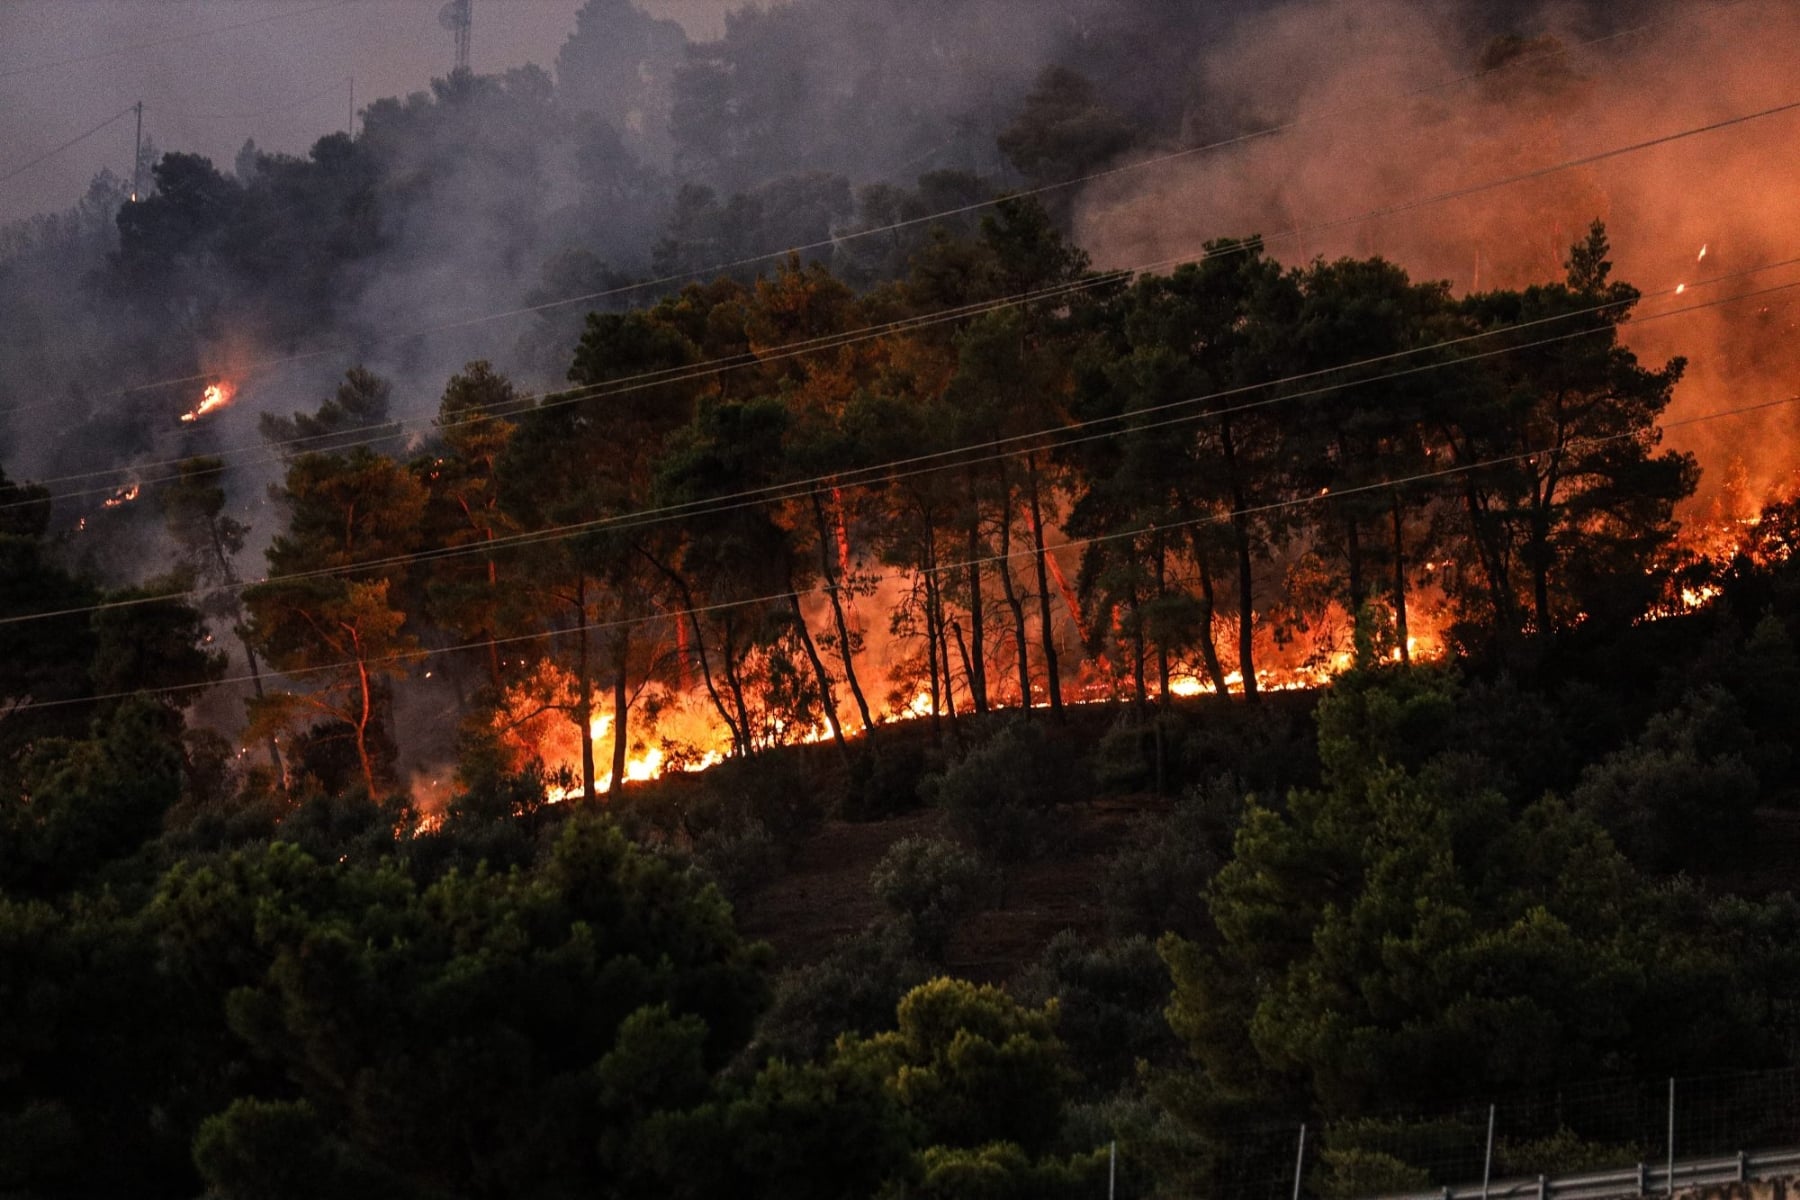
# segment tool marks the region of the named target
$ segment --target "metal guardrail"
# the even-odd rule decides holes
[[[1378,1200],[1615,1200],[1619,1198],[1671,1195],[1675,1190],[1741,1182],[1800,1172],[1800,1148],[1680,1160],[1671,1166],[1640,1163],[1634,1167],[1580,1173],[1557,1177],[1519,1177],[1493,1181],[1486,1185],[1470,1184],[1382,1197]]]

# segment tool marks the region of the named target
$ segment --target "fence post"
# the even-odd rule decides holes
[[[1668,1094],[1667,1166],[1666,1186],[1668,1195],[1673,1196],[1675,1189],[1674,1164],[1675,1122],[1675,1078],[1670,1076]]]
[[[1302,1175],[1303,1170],[1306,1136],[1306,1125],[1302,1122],[1299,1131],[1297,1155],[1293,1191],[1293,1200],[1300,1200]]]
[[[1740,1150],[1737,1156],[1737,1181],[1741,1183],[1746,1182],[1748,1178],[1747,1153]]]
[[[1481,1200],[1488,1200],[1492,1166],[1496,1105],[1490,1104],[1488,1120],[1481,1194]]]
[[[1642,1197],[1647,1195],[1647,1179],[1648,1175],[1647,1166],[1644,1162],[1640,1161],[1637,1166],[1638,1195]]]
[[[1109,1160],[1109,1173],[1108,1200],[1115,1200],[1116,1194],[1116,1171],[1117,1147],[1116,1138],[1110,1143]]]
[[[1549,1196],[1549,1188],[1547,1176],[1541,1174],[1538,1176],[1537,1195],[1537,1200],[1548,1200]]]

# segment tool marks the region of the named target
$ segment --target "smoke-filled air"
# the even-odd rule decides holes
[[[1800,840],[1800,306],[1800,10],[1779,0],[1210,0],[492,0],[69,6],[22,0],[0,19],[0,713],[0,1031],[0,1195],[15,1197],[569,1196],[1394,1200],[1637,1196],[1789,1177],[1800,1123],[1800,906],[1787,891]]]

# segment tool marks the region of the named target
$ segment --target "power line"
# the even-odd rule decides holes
[[[1344,115],[1341,110],[1288,122],[1008,194],[870,228],[845,232],[819,241],[774,250],[678,274],[666,275],[612,288],[373,337],[356,346],[329,346],[247,364],[239,369],[245,373],[291,365],[371,344],[446,332],[491,322],[609,298],[723,273],[796,254],[836,247],[848,241],[899,231],[991,208],[1008,200],[1038,196],[1292,131]],[[1401,99],[1424,95],[1511,70],[1524,65],[1674,25],[1709,19],[1717,14],[1758,0],[1723,0],[1700,14],[1687,14],[1652,22],[1564,47],[1520,56],[1503,63],[1400,94]],[[192,374],[143,383],[100,395],[107,397],[208,380],[208,374]],[[0,413],[44,407],[53,402],[0,407]],[[1301,229],[1290,232],[1299,237],[1316,230]],[[1375,101],[1347,110],[1374,107]]]
[[[225,455],[273,448],[310,446],[316,443],[333,452],[384,444],[404,437],[404,422],[397,422],[362,437],[348,439],[340,431],[228,448],[201,456],[192,455],[137,464],[127,468],[116,468],[29,480],[33,486],[111,476],[119,481],[103,486],[52,492],[49,498],[54,501],[113,494],[123,485],[152,486],[181,479],[181,474],[145,475],[148,468],[178,468],[195,457],[210,457],[224,459]],[[1445,349],[1469,341],[1632,305],[1642,300],[1681,295],[1685,292],[1800,264],[1799,256],[1685,283],[1675,288],[1642,294],[1632,302],[1617,301],[1508,326],[1503,330],[1483,331],[1423,347],[1349,362],[1280,380],[1274,383],[1290,383],[1385,362],[1434,349]],[[493,409],[518,407],[518,416],[585,399],[604,399],[642,388],[691,381],[695,376],[685,375],[677,379],[656,378],[643,383],[638,376],[547,395],[556,399],[534,409],[526,407],[536,396],[521,393]],[[1167,408],[1181,407],[1271,385],[1270,383],[1196,397],[1136,411],[1129,416],[1139,417]],[[942,458],[957,458],[959,466],[968,450],[989,448],[991,443],[937,452],[882,465],[901,466]],[[1014,435],[1001,441],[1011,442],[1016,437],[1033,439],[1112,420],[1126,420],[1124,416],[1097,418],[1027,435]],[[493,412],[483,408],[478,415],[453,421],[428,423],[427,428],[448,429],[495,417]],[[746,356],[747,361],[717,368],[717,372],[779,361],[802,351],[764,357]],[[843,472],[773,486],[770,491],[842,480]],[[230,464],[238,469],[287,461],[287,454],[237,461]],[[1725,304],[1759,296],[1774,288],[1726,297],[1712,303]],[[35,504],[37,500],[0,501],[0,511]],[[1682,309],[1640,317],[1638,324],[1691,310]],[[609,390],[615,383],[632,383],[630,387]],[[885,336],[894,331],[884,328],[876,336]]]
[[[235,31],[349,6],[359,0],[333,0],[326,3],[303,9],[278,13],[217,28],[161,38],[63,59],[0,70],[0,79],[26,75],[93,61],[146,49],[208,38]]]
[[[285,104],[249,112],[225,113],[193,113],[158,105],[150,107],[150,111],[172,116],[180,120],[197,121],[216,121],[247,120],[289,112],[320,99],[329,94],[335,94],[344,81],[340,79]]]
[[[981,447],[967,447],[819,477],[796,484],[780,484],[737,494],[611,516],[464,545],[437,547],[326,568],[293,572],[227,587],[163,593],[0,618],[0,626],[171,601],[181,601],[273,583],[285,583],[370,571],[566,540],[602,529],[633,528],[666,520],[727,511],[792,497],[777,495],[782,490],[831,484],[859,487],[891,478],[890,469],[928,459],[956,456],[952,466],[961,467],[1036,452],[1038,445],[966,458],[968,450],[1009,443],[1040,442],[1067,431],[1262,389],[1278,387],[1366,365],[1355,363],[1245,386],[1114,417],[1105,418],[984,442]],[[1221,416],[1357,386],[1405,377],[1609,331],[1612,326],[1600,326],[1485,352],[1269,398],[1233,409],[1202,412],[1187,418],[1175,418],[1142,428],[1152,428]],[[1646,321],[1687,314],[1800,286],[1800,280],[1751,294],[1700,303],[1646,317]],[[1479,338],[1515,333],[1524,326],[1510,326],[1439,344],[1366,360],[1373,364],[1415,353],[1438,351]],[[1620,306],[1616,301],[1554,318],[1573,318]],[[1136,430],[1114,430],[1058,444],[1076,444]],[[917,475],[945,468],[934,465],[910,472]]]
[[[1244,516],[1264,515],[1355,495],[1396,488],[1520,462],[1560,449],[1555,447],[1542,447],[1494,458],[1343,488],[1324,495],[1315,493],[1248,507],[1237,513],[1222,513],[1068,540],[1061,547],[1082,547],[1141,536],[1152,531],[1227,524]],[[653,622],[758,605],[787,602],[790,594],[787,590],[763,596],[667,610],[659,612],[493,639],[494,646],[509,646],[567,636],[615,630]],[[8,711],[27,711],[125,699],[138,695],[169,695],[197,690],[193,684],[50,701],[27,701],[10,707]],[[1798,394],[1662,423],[1664,429],[1698,425],[1800,403]],[[1035,547],[1016,551],[968,558],[937,566],[936,574],[954,574],[973,566],[991,565],[1036,556]],[[370,659],[366,665],[373,667],[401,665],[448,653],[467,653],[468,645],[428,648]],[[290,679],[341,670],[356,665],[355,659],[275,673]],[[1641,436],[1636,430],[1586,439],[1574,439],[1560,448],[1604,445]],[[243,675],[212,680],[211,686],[252,682],[252,675]],[[876,582],[904,581],[911,573],[896,571],[876,577]],[[828,587],[816,586],[800,593],[809,596],[827,594]]]
[[[1049,288],[857,329],[842,331],[782,346],[778,355],[741,354],[733,358],[644,373],[581,388],[538,394],[549,406],[573,403],[597,396],[610,396],[654,386],[663,386],[849,344],[936,323],[1122,282],[1137,273],[1188,261],[1185,255],[1097,274]],[[1586,166],[1800,109],[1798,100],[1509,175],[1338,218],[1290,228],[1262,238],[1248,239],[1226,253],[1249,253],[1275,241],[1294,240],[1368,220],[1392,216]],[[68,481],[92,477],[128,478],[141,467],[128,466],[59,477],[51,481]],[[104,395],[123,395],[161,385],[144,384]],[[393,434],[382,434],[365,444],[392,439]],[[213,374],[185,377],[195,381],[216,378]],[[296,439],[272,445],[296,445],[309,439]],[[525,403],[534,397],[528,394],[508,403]],[[14,406],[13,411],[57,402]],[[335,439],[336,435],[319,435],[311,440]],[[96,494],[109,489],[96,488],[80,494]],[[281,361],[316,356],[318,351]]]
[[[106,118],[86,131],[48,151],[12,169],[0,177],[0,183],[4,183],[91,137],[135,111],[137,105],[126,108]]]

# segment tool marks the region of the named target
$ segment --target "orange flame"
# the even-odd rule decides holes
[[[208,385],[204,390],[202,399],[194,409],[182,415],[179,420],[186,423],[194,422],[204,415],[228,404],[235,394],[235,388],[227,380]]]
[[[109,509],[117,508],[134,501],[140,496],[141,486],[138,482],[134,481],[119,489],[109,498],[103,501],[103,507]]]

